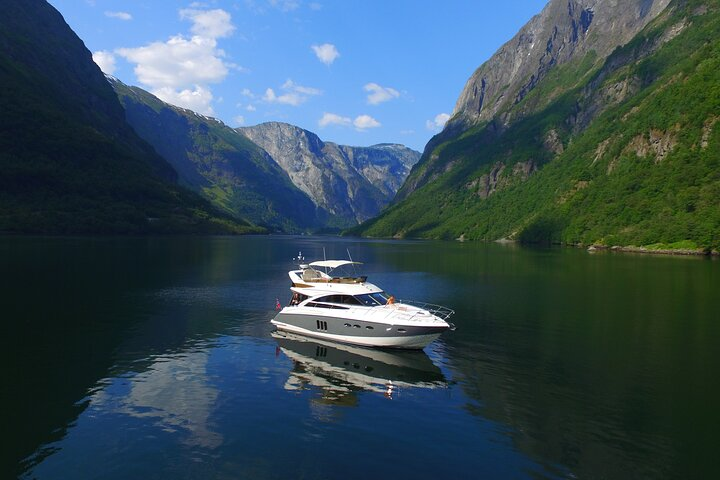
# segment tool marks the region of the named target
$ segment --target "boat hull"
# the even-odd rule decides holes
[[[449,325],[423,326],[371,322],[354,319],[342,318],[322,315],[300,314],[281,312],[270,322],[279,330],[316,338],[326,339],[338,342],[364,346],[390,348],[413,349],[422,349],[437,338],[445,331],[449,329]]]

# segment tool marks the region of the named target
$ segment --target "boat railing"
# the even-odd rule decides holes
[[[351,284],[360,284],[366,282],[368,276],[360,276],[358,277],[337,277],[323,278],[303,278],[303,281],[310,283],[328,283]]]
[[[404,304],[409,305],[420,308],[427,311],[432,314],[444,320],[446,320],[455,313],[452,309],[442,306],[434,304],[428,303],[409,300],[398,300],[396,304]]]

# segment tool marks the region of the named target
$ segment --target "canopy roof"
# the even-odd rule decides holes
[[[361,262],[356,262],[345,260],[326,260],[322,261],[316,261],[309,264],[312,267],[322,267],[334,269],[344,265],[357,264],[361,264]]]

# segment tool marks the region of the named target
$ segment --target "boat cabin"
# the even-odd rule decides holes
[[[303,306],[323,308],[346,309],[359,306],[370,307],[382,306],[388,304],[389,295],[384,292],[374,292],[363,294],[354,295],[344,294],[336,294],[328,295],[312,298],[312,300],[304,304]],[[311,297],[300,293],[294,292],[289,305],[300,305]]]
[[[290,306],[303,306],[324,308],[347,309],[354,307],[369,307],[382,306],[394,301],[387,302],[391,297],[376,286],[367,282],[367,276],[357,275],[354,268],[359,262],[340,260],[325,260],[299,265],[300,270],[289,271],[289,275],[292,282],[291,288],[293,295],[289,303]],[[348,266],[352,266],[353,273],[348,272]],[[337,272],[342,272],[338,276]]]

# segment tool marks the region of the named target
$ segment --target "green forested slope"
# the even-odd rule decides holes
[[[257,224],[265,225],[271,229],[289,232],[315,230],[325,225],[331,215],[315,206],[310,198],[293,184],[288,176],[264,150],[241,134],[219,121],[167,104],[151,94],[137,87],[130,87],[115,79],[111,79],[111,83],[125,109],[127,120],[139,135],[153,146],[157,152],[171,164],[178,173],[180,183],[199,193],[219,207],[235,216],[248,219]]]
[[[148,144],[139,138],[125,121],[123,110],[114,93],[81,41],[66,24],[59,13],[43,0],[8,0],[3,2],[3,12],[0,16],[0,232],[63,234],[107,233],[237,233],[257,230],[246,222],[237,220],[217,210],[197,195],[175,184],[177,174]]]
[[[556,69],[513,109],[534,112],[507,126],[491,122],[463,131],[447,131],[435,138],[409,179],[430,167],[436,171],[431,180],[374,219],[351,232],[371,236],[485,239],[511,238],[527,242],[554,242],[615,245],[658,246],[711,249],[720,249],[720,134],[716,123],[720,114],[720,6],[718,1],[683,1],[674,3],[628,44],[618,49],[600,64],[589,56]]]

